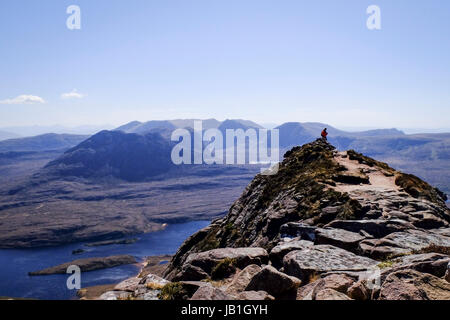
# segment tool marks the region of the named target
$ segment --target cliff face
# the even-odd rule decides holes
[[[364,156],[353,151],[339,152],[331,145],[321,140],[287,151],[278,173],[273,176],[256,176],[237,201],[233,204],[225,218],[214,221],[211,225],[190,237],[179,249],[167,269],[166,278],[173,281],[199,280],[216,277],[218,272],[231,281],[251,263],[247,253],[239,250],[253,248],[267,253],[267,262],[264,253],[259,252],[256,265],[267,266],[255,274],[264,282],[279,277],[287,282],[290,292],[267,292],[276,298],[291,297],[294,286],[299,299],[311,293],[307,286],[316,287],[320,281],[338,272],[342,274],[339,281],[374,268],[382,269],[382,280],[388,284],[397,283],[409,275],[400,274],[390,275],[396,272],[417,272],[421,274],[412,276],[417,282],[424,281],[422,272],[443,281],[449,260],[450,236],[450,211],[445,203],[446,197],[442,192],[416,177],[397,171],[386,164]],[[395,299],[390,291],[387,289],[371,293],[376,298]],[[253,284],[242,291],[268,291],[253,278]],[[450,288],[447,282],[443,291],[449,298]],[[333,297],[334,292],[324,292],[322,296]],[[423,288],[419,292],[428,292],[428,298],[433,294]],[[344,295],[348,297],[349,284]],[[295,277],[296,281],[284,277]]]

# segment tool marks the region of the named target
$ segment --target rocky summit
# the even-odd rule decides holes
[[[345,300],[450,299],[450,211],[446,204],[446,195],[415,176],[398,171],[385,164],[351,150],[342,153],[325,141],[319,140],[287,151],[277,174],[271,176],[257,175],[223,218],[213,221],[209,226],[188,238],[175,255],[165,271],[164,278],[167,283],[146,286],[158,290],[149,296],[163,299],[198,299],[215,300],[250,299]],[[131,292],[127,298],[140,295]],[[146,283],[145,278],[138,283]]]

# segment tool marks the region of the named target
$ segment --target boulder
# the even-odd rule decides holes
[[[210,287],[212,286],[211,283],[202,281],[181,281],[180,283],[182,287],[184,292],[186,292],[188,297],[190,297],[199,289],[205,287]]]
[[[442,279],[429,274],[421,273],[414,270],[408,269],[389,274],[388,276],[381,286],[379,297],[380,300],[450,300],[450,284]]]
[[[287,241],[281,242],[271,250],[269,256],[273,266],[278,267],[276,268],[281,268],[283,264],[283,259],[286,254],[290,252],[295,250],[299,250],[312,247],[314,244],[313,242],[305,240],[293,240],[291,241]]]
[[[365,280],[359,280],[351,286],[348,290],[347,294],[350,298],[354,300],[365,301],[370,299],[371,295],[371,291],[367,288]]]
[[[172,281],[176,282],[181,281],[198,281],[209,278],[209,274],[207,273],[201,268],[197,266],[194,266],[190,264],[184,264],[180,272],[179,272],[174,276],[172,277]]]
[[[256,265],[249,265],[241,271],[236,274],[228,285],[226,289],[226,292],[230,294],[236,294],[245,290],[248,285],[253,277],[259,272],[260,272],[262,268],[260,266]]]
[[[190,299],[191,300],[235,300],[234,297],[217,288],[215,288],[211,286],[203,286],[198,289]]]
[[[290,276],[278,271],[274,267],[270,266],[266,266],[252,278],[250,282],[246,288],[246,291],[265,291],[278,299],[294,299],[296,295],[298,287],[300,286],[301,282],[300,280],[294,277]]]
[[[236,300],[249,300],[253,301],[266,300],[275,300],[275,298],[264,291],[246,291],[239,293],[236,298],[238,299]]]
[[[358,247],[359,242],[360,242],[366,238],[358,233],[357,233],[341,229],[327,228],[318,228],[316,231],[316,244],[327,244],[347,250],[351,251],[355,251]]]
[[[312,282],[304,286],[299,287],[297,291],[296,300],[313,300],[312,295],[312,293],[317,283],[316,284],[317,280],[316,282]]]
[[[329,300],[327,301],[334,300],[352,300],[345,294],[332,289],[325,289],[318,292],[315,298],[315,300]]]
[[[234,266],[241,269],[251,264],[261,265],[263,264],[267,264],[269,260],[267,250],[260,248],[222,248],[189,255],[185,262],[181,271],[175,278],[178,280],[201,280],[208,277],[216,266],[225,260],[232,261]]]
[[[345,250],[329,245],[318,245],[309,249],[299,250],[288,253],[283,259],[284,271],[288,274],[296,277],[305,282],[309,282],[309,279],[314,276],[323,273],[337,271],[363,271],[375,267],[378,263],[378,262],[368,258],[357,255]]]

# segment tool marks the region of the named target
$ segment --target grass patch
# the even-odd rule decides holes
[[[151,282],[146,284],[146,288],[150,290],[161,290],[165,285],[159,283],[153,282]]]
[[[178,282],[174,282],[176,283],[169,283],[162,287],[160,292],[158,296],[161,300],[183,300],[183,298],[187,293],[184,288],[182,284]]]
[[[384,269],[392,267],[396,263],[392,260],[386,260],[382,262],[377,265],[380,269]]]
[[[220,244],[216,237],[216,232],[219,230],[217,229],[208,234],[203,240],[198,243],[198,246],[197,246],[200,252],[207,251],[219,248],[220,246]]]

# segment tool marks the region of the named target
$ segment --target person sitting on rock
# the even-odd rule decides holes
[[[328,131],[327,133],[327,128],[326,128],[322,131],[321,136],[324,141],[327,141]]]

